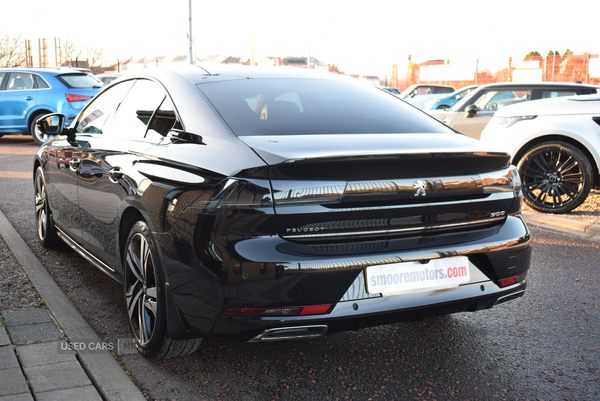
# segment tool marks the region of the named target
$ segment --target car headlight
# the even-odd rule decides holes
[[[531,120],[536,118],[538,116],[520,116],[516,117],[493,117],[488,124],[487,127],[494,128],[507,128],[515,124],[520,121],[527,120]]]

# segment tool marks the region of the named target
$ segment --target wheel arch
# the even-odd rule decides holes
[[[119,227],[118,239],[119,249],[119,264],[121,267],[121,274],[123,271],[122,261],[125,253],[125,249],[128,237],[132,227],[138,221],[143,221],[147,223],[147,221],[139,210],[132,206],[131,206],[124,210],[121,216]]]
[[[583,153],[588,159],[592,167],[593,179],[592,187],[596,188],[600,187],[600,174],[598,165],[598,161],[589,150],[587,147],[580,142],[570,137],[561,135],[548,135],[535,138],[523,145],[515,155],[512,160],[512,164],[517,165],[528,150],[544,142],[560,141],[568,143],[574,146]]]
[[[27,126],[28,131],[29,129],[29,128],[34,120],[35,119],[40,116],[53,113],[54,112],[46,109],[38,109],[32,111],[28,119]]]
[[[168,336],[174,340],[184,340],[197,339],[199,335],[191,331],[187,322],[181,315],[174,299],[167,272],[163,268],[163,272],[165,283],[165,298],[167,314],[166,317],[167,324],[166,325]],[[144,221],[148,226],[152,233],[151,219],[147,219],[140,210],[133,206],[130,206],[122,212],[119,228],[119,236],[118,240],[122,279],[125,280],[125,268],[122,264],[123,257],[125,253],[125,249],[130,231],[137,221]],[[159,259],[161,251],[159,246],[156,250],[159,254]]]

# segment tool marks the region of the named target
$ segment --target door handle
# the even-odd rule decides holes
[[[108,172],[109,180],[114,183],[118,183],[118,180],[122,178],[124,174],[123,173],[120,167],[115,167]]]
[[[74,172],[78,172],[77,171],[81,164],[81,159],[78,157],[72,157],[69,162],[69,169]]]
[[[26,99],[25,100],[29,101],[33,100],[33,97],[29,96],[28,96],[24,98]]]

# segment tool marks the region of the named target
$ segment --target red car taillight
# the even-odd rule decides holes
[[[327,305],[320,305],[297,307],[282,307],[260,308],[232,308],[226,309],[223,313],[227,315],[240,316],[289,316],[310,315],[325,314],[329,312],[332,306],[331,303]]]
[[[91,98],[90,96],[80,95],[70,94],[66,94],[66,99],[67,97],[68,102],[72,102],[85,101],[90,99]]]
[[[515,284],[524,280],[525,280],[526,276],[527,276],[527,272],[526,272],[519,275],[499,280],[500,287],[502,288],[511,285]]]

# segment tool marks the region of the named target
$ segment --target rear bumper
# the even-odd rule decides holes
[[[169,335],[175,339],[193,336],[225,336],[238,338],[245,341],[260,341],[283,338],[300,338],[403,321],[419,320],[428,317],[466,311],[482,310],[522,296],[526,287],[526,280],[501,289],[498,280],[526,273],[529,268],[531,255],[531,235],[521,215],[517,214],[509,217],[500,225],[480,235],[469,233],[449,241],[439,237],[413,247],[401,242],[400,249],[389,251],[366,251],[341,248],[328,252],[318,249],[312,255],[300,252],[286,246],[289,242],[277,237],[255,237],[233,243],[223,264],[233,268],[223,270],[221,275],[205,266],[194,266],[193,255],[184,263],[177,257],[162,258],[168,278]],[[473,274],[470,282],[451,289],[385,297],[367,293],[360,281],[365,267],[380,264],[382,260],[402,262],[462,255],[468,257]],[[313,305],[334,304],[330,312],[323,315],[280,317],[247,317],[223,315],[225,309],[235,307]],[[305,330],[287,330],[298,326],[309,327]]]
[[[487,282],[464,285],[452,290],[347,301],[339,302],[329,314],[319,316],[270,319],[266,318],[245,318],[226,316],[221,316],[215,327],[215,335],[235,335],[242,340],[255,342],[284,339],[305,338],[382,325],[408,321],[416,321],[431,317],[461,312],[472,312],[491,308],[497,305],[522,297],[528,283],[524,281],[509,287],[501,289],[491,282]],[[298,327],[304,328],[304,331],[290,330]]]

